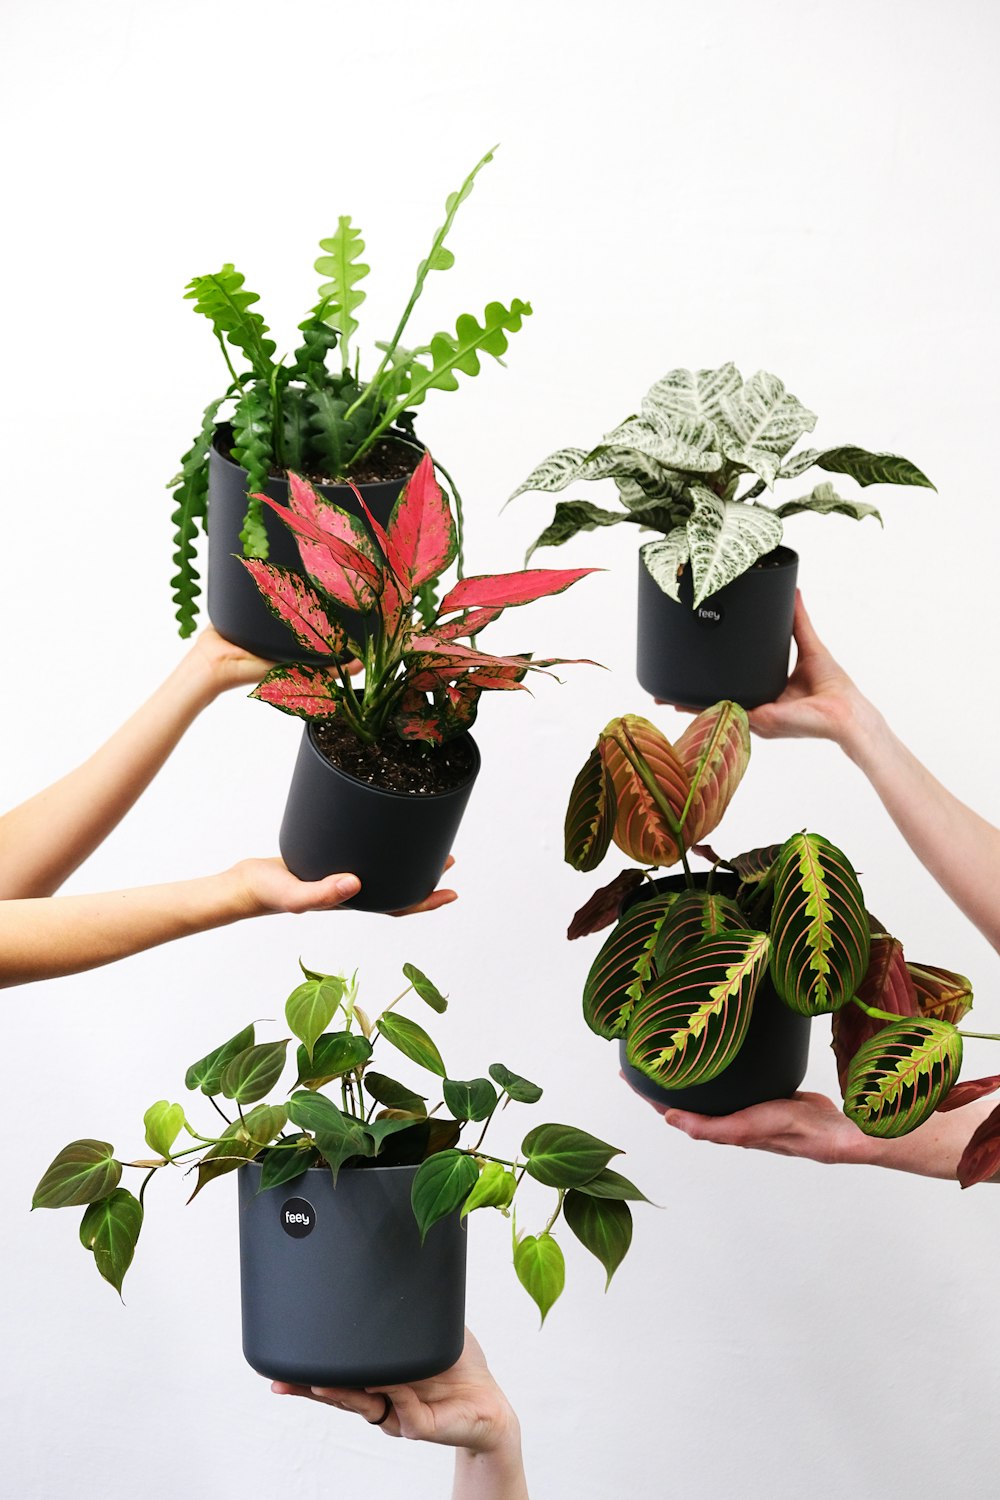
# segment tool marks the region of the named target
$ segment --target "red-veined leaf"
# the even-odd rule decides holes
[[[627,1029],[628,1062],[662,1086],[669,1088],[686,1088],[713,1080],[729,1066],[742,1046],[750,1019],[756,991],[767,964],[770,942],[768,934],[743,930],[708,938],[689,951],[658,981],[646,987],[630,1016]]]
[[[937,1113],[949,1112],[963,1107],[981,1098],[986,1097],[1000,1089],[1000,1074],[978,1079],[959,1082],[953,1086],[947,1095],[937,1106]]]
[[[689,843],[699,842],[718,825],[739,785],[748,765],[751,752],[749,727],[746,712],[737,704],[724,700],[699,714],[684,731],[674,747],[677,757],[687,774],[691,788],[684,823],[685,840]]]
[[[856,992],[868,968],[871,939],[863,895],[853,867],[841,851],[820,835],[801,833],[785,841],[776,867],[771,925],[773,947],[771,971],[780,998],[798,1014],[817,1015],[841,1008]]]
[[[426,451],[396,502],[388,526],[390,542],[399,558],[413,589],[441,575],[455,557],[457,550],[457,535],[450,507],[435,477],[433,462]]]
[[[661,926],[675,899],[674,893],[638,903],[629,909],[603,944],[588,974],[583,993],[583,1013],[587,1025],[600,1036],[610,1039],[623,1033],[631,1012],[651,971],[655,942]]]
[[[272,705],[287,713],[307,719],[331,717],[337,712],[341,688],[332,675],[322,669],[291,665],[279,665],[272,668],[249,696]]]
[[[626,855],[642,864],[669,867],[679,859],[678,829],[680,817],[689,792],[688,778],[669,741],[647,719],[634,715],[626,715],[610,722],[599,738],[598,748],[614,784],[617,808],[613,838]],[[654,797],[646,777],[653,781],[670,811],[669,817]],[[645,768],[645,778],[637,766]]]
[[[567,930],[567,939],[572,940],[600,931],[617,919],[624,900],[642,884],[646,873],[640,869],[631,868],[623,871],[604,887],[598,889],[575,914]]]
[[[718,936],[725,932],[747,930],[747,919],[735,902],[723,895],[694,890],[680,892],[660,931],[654,951],[654,968],[661,977],[688,952],[709,937]]]
[[[595,746],[575,780],[571,792],[564,823],[564,860],[577,870],[588,872],[596,868],[604,858],[610,843],[616,820],[616,798],[614,784],[599,747]],[[584,927],[581,931],[596,930]]]
[[[916,1018],[903,1018],[888,1023],[857,1051],[849,1069],[843,1112],[867,1134],[882,1138],[895,1138],[910,1132],[926,1120],[952,1086],[961,1068],[962,1038],[955,1027],[946,1022]]]
[[[289,626],[299,643],[308,649],[322,653],[340,652],[346,646],[346,635],[342,626],[329,618],[320,600],[301,575],[257,559],[239,558],[256,583],[270,611]]]
[[[868,969],[857,993],[859,999],[867,1005],[901,1017],[919,1015],[917,995],[908,972],[901,943],[885,934],[872,938]],[[870,1016],[857,1005],[849,1003],[832,1014],[832,1044],[836,1059],[841,1092],[844,1096],[850,1063],[859,1048],[882,1029],[886,1022]]]
[[[971,982],[964,976],[944,968],[916,963],[908,963],[908,969],[915,988],[920,1012],[924,1016],[947,1021],[957,1025],[972,1007],[973,997]]]
[[[727,862],[729,866],[739,877],[744,884],[756,884],[770,875],[781,851],[783,845],[773,844],[748,851]]]
[[[584,576],[600,570],[592,568],[555,570],[535,569],[506,574],[473,576],[460,580],[446,596],[440,607],[439,614],[444,615],[459,609],[478,607],[501,610],[512,606],[524,604],[562,592]]]
[[[957,1176],[962,1188],[967,1188],[990,1179],[1000,1171],[1000,1106],[998,1106],[976,1130],[968,1142],[958,1163]]]

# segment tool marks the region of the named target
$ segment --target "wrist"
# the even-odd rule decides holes
[[[855,689],[848,701],[845,712],[835,727],[833,737],[847,756],[862,770],[880,740],[888,732],[885,721],[875,706]]]

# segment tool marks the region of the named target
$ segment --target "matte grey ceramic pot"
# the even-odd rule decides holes
[[[752,1014],[743,1046],[729,1067],[715,1079],[701,1085],[673,1090],[661,1087],[627,1061],[625,1039],[619,1042],[620,1067],[631,1086],[642,1096],[660,1105],[714,1116],[725,1115],[765,1101],[789,1097],[799,1088],[807,1070],[811,1020],[785,1007],[774,988],[769,972],[765,972],[756,991]],[[683,876],[670,876],[646,884],[637,894],[649,899],[654,893],[686,889]],[[737,877],[718,874],[714,883],[715,892],[732,897],[738,884]],[[695,884],[704,889],[708,876],[695,875]],[[623,910],[637,904],[634,896],[623,905]]]
[[[657,699],[701,709],[727,698],[749,709],[778,698],[787,683],[798,565],[797,553],[781,546],[771,556],[777,564],[753,568],[693,609],[693,590],[690,567],[686,567],[680,582],[680,604],[668,596],[655,583],[639,553],[637,645],[637,677],[642,687]]]
[[[456,1362],[463,1349],[467,1234],[455,1213],[433,1225],[422,1245],[409,1198],[417,1167],[342,1168],[335,1187],[328,1167],[314,1167],[290,1183],[259,1193],[260,1166],[253,1162],[238,1170],[243,1348],[248,1363],[265,1377],[299,1384],[354,1387],[411,1382],[442,1372]]]
[[[303,649],[286,626],[269,611],[248,571],[238,561],[243,552],[240,537],[247,506],[246,471],[213,445],[209,457],[207,612],[213,625],[227,640],[269,660],[317,661],[327,659]],[[265,506],[263,520],[269,543],[269,561],[302,574],[301,562],[294,537],[278,516]],[[379,524],[386,525],[405,479],[357,486]],[[316,485],[317,492],[367,524],[354,492],[347,485]],[[268,497],[288,505],[288,481],[271,478],[264,487]],[[339,615],[355,639],[365,631],[363,615],[341,609]],[[224,425],[219,431],[217,442],[228,448],[230,432]],[[414,448],[415,465],[421,450]]]
[[[442,874],[480,768],[479,751],[470,735],[463,736],[473,751],[473,766],[466,781],[451,791],[429,795],[406,794],[373,787],[333,765],[317,747],[311,724],[303,732],[279,836],[279,850],[289,869],[302,880],[315,881],[337,871],[357,874],[362,890],[344,906],[367,911],[397,911],[421,901],[434,890]]]

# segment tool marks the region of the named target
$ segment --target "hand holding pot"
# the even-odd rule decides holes
[[[274,857],[267,859],[250,859],[237,864],[232,873],[244,886],[248,916],[282,913],[300,913],[335,909],[361,891],[361,881],[352,873],[335,873],[316,881],[302,881],[289,871],[283,860]],[[458,895],[453,889],[439,889],[432,892],[423,901],[389,915],[398,916],[411,915],[433,911],[456,900]],[[455,857],[449,856],[445,866],[446,871],[453,866]]]
[[[528,1500],[521,1454],[519,1424],[514,1411],[490,1373],[482,1349],[469,1329],[460,1361],[443,1374],[408,1385],[382,1387],[365,1390],[298,1386],[282,1382],[271,1383],[273,1393],[296,1395],[357,1414],[390,1436],[431,1442],[457,1448],[454,1500]]]

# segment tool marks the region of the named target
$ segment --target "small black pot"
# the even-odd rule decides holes
[[[625,1039],[619,1042],[621,1069],[631,1086],[645,1098],[664,1106],[713,1116],[726,1115],[765,1101],[789,1097],[799,1088],[807,1070],[811,1020],[785,1007],[774,988],[769,972],[765,972],[757,989],[748,1030],[741,1049],[728,1068],[716,1078],[704,1084],[673,1090],[661,1087],[627,1061]],[[682,876],[671,876],[648,883],[622,905],[625,911],[639,899],[649,899],[656,893],[686,889]],[[719,894],[733,896],[738,884],[737,877],[717,874],[713,888]],[[707,875],[695,875],[696,886],[705,889]]]
[[[786,687],[795,601],[798,555],[790,549],[781,546],[768,556],[768,565],[752,568],[694,609],[691,568],[685,567],[680,583],[680,604],[659,589],[639,553],[637,652],[637,677],[642,687],[654,697],[685,706],[705,708],[727,698],[749,709],[776,699]]]
[[[308,724],[301,740],[279,836],[279,849],[289,869],[302,880],[317,880],[336,872],[355,873],[361,881],[361,892],[343,905],[356,909],[381,912],[401,910],[422,900],[433,891],[442,873],[480,768],[479,750],[470,736],[464,736],[473,750],[473,766],[466,781],[450,791],[427,795],[407,794],[371,786],[335,766],[317,747],[312,726]]]
[[[261,1166],[252,1162],[238,1170],[243,1350],[249,1364],[267,1378],[308,1385],[359,1387],[410,1382],[440,1373],[455,1364],[463,1349],[467,1234],[456,1213],[436,1223],[422,1244],[409,1199],[417,1167],[343,1168],[335,1185],[327,1167],[315,1167],[288,1184],[259,1193]]]
[[[238,560],[242,555],[241,532],[247,508],[247,472],[223,453],[219,445],[227,447],[232,434],[223,424],[209,455],[208,533],[209,537],[207,600],[208,617],[220,634],[236,645],[271,660],[316,662],[328,659],[301,647],[289,629],[270,612],[250,574]],[[264,525],[269,541],[269,561],[302,574],[302,566],[293,534],[268,507],[262,507]],[[385,526],[406,480],[394,480],[357,486],[372,514]],[[367,523],[354,493],[347,485],[316,485],[316,492]],[[364,617],[353,611],[339,610],[339,616],[354,639],[365,634]],[[265,487],[266,495],[283,504],[288,505],[288,480],[270,478]],[[415,449],[415,463],[421,451]]]

